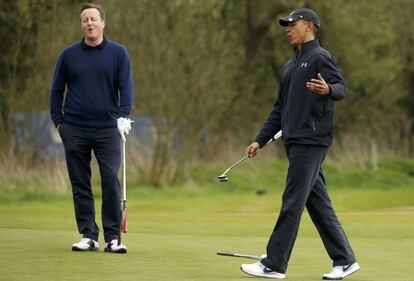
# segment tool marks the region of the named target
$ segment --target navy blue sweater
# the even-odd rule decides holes
[[[283,133],[282,138],[285,145],[296,144],[329,146],[332,142],[334,109],[334,101],[340,100],[344,98],[346,94],[346,85],[335,61],[328,51],[320,47],[318,40],[313,40],[302,45],[300,50],[296,50],[295,57],[288,61],[283,68],[281,78],[278,97],[268,118],[255,140],[262,147],[281,129]],[[319,72],[331,89],[331,94],[324,96],[319,95],[309,90],[306,85],[312,78],[316,79]]]
[[[120,117],[126,117],[130,114],[133,97],[133,84],[129,58],[125,47],[113,41],[105,39],[100,45],[93,47],[86,45],[83,40],[72,45],[63,50],[57,62],[53,78],[50,97],[50,108],[52,120],[56,126],[64,122],[78,126],[103,128],[116,126],[116,119]],[[65,86],[67,90],[65,96]]]

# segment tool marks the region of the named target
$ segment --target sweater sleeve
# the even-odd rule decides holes
[[[341,100],[345,98],[347,89],[345,81],[341,73],[337,64],[334,59],[330,55],[326,54],[321,57],[319,61],[319,69],[322,76],[329,86],[331,90],[329,97],[336,101]]]
[[[281,115],[282,105],[283,103],[280,88],[279,91],[277,99],[270,114],[265,123],[263,127],[257,136],[255,140],[259,144],[262,149],[266,144],[281,128]]]
[[[50,110],[51,118],[56,127],[64,121],[63,113],[63,109],[62,111],[64,96],[65,88],[67,80],[65,67],[65,60],[63,52],[58,59],[55,69],[52,81],[50,96]]]
[[[118,70],[118,80],[119,82],[118,87],[120,95],[120,102],[118,114],[119,117],[128,117],[131,111],[132,104],[134,95],[134,87],[133,83],[131,67],[129,58],[127,50],[123,49],[124,50],[120,59],[120,66]]]

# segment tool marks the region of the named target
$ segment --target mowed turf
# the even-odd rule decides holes
[[[256,280],[240,272],[240,263],[254,261],[238,258],[217,256],[216,251],[232,251],[257,255],[263,254],[269,235],[273,228],[280,204],[281,192],[277,191],[258,196],[253,192],[215,192],[195,190],[179,190],[143,191],[135,190],[129,193],[128,202],[129,231],[124,237],[129,252],[125,255],[103,253],[103,243],[100,237],[101,251],[84,253],[70,251],[71,244],[79,239],[76,229],[71,198],[67,196],[42,197],[32,200],[17,197],[0,202],[0,280]],[[401,188],[394,190],[359,190],[343,189],[331,192],[331,196],[338,211],[338,215],[353,246],[362,270],[346,280],[405,281],[414,280],[414,190]],[[287,273],[287,280],[297,281],[320,280],[322,274],[329,271],[331,262],[308,216],[305,212]],[[99,222],[100,218],[100,200],[96,200],[96,206]]]

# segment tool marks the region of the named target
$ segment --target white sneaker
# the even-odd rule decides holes
[[[359,270],[361,268],[360,267],[356,262],[354,263],[349,265],[341,266],[336,266],[331,269],[330,273],[326,274],[323,275],[322,279],[325,280],[341,280],[347,276]]]
[[[278,279],[283,279],[285,278],[285,274],[279,273],[265,266],[260,262],[255,262],[257,263],[249,264],[242,264],[241,266],[241,270],[246,273],[253,276],[260,277]]]
[[[82,238],[79,242],[72,245],[72,250],[75,251],[97,251],[99,250],[99,246],[98,242],[92,239],[88,238]]]
[[[108,243],[106,243],[106,246],[104,250],[105,252],[118,253],[127,253],[127,247],[123,244],[118,245],[118,241],[119,240],[115,239]]]

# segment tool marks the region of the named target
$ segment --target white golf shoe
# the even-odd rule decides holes
[[[118,241],[119,240],[115,239],[108,243],[106,243],[106,246],[104,250],[105,252],[118,253],[127,253],[127,247],[123,244],[118,245]]]
[[[242,264],[241,266],[241,270],[246,273],[253,276],[260,277],[276,279],[284,279],[286,275],[275,271],[272,269],[268,268],[265,266],[260,262],[255,262],[257,263],[249,264]]]
[[[324,280],[341,280],[347,276],[359,270],[361,268],[360,267],[355,261],[355,263],[343,266],[335,266],[331,269],[330,273],[324,274],[322,278]]]
[[[72,245],[72,250],[75,251],[97,251],[99,250],[99,246],[98,242],[92,239],[88,238],[82,238],[79,242]]]

